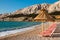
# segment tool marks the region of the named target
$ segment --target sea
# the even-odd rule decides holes
[[[30,27],[36,25],[41,24],[41,22],[22,22],[10,21],[0,21],[0,32],[4,31],[8,31],[12,30],[25,28]]]
[[[11,21],[0,21],[0,37],[5,37],[7,35],[18,33],[20,33],[25,32],[29,30],[33,30],[37,25],[37,28],[39,24],[40,26],[41,22],[23,22]]]

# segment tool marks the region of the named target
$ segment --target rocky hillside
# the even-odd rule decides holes
[[[43,8],[47,10],[47,8],[51,5],[49,4],[43,3],[45,4],[37,4],[24,8],[16,11],[12,14],[34,14],[32,13],[37,14],[38,14],[38,10],[42,9]]]
[[[14,11],[11,15],[16,14],[38,14],[38,10],[39,10],[43,8],[49,12],[49,13],[57,11],[60,11],[60,1],[58,1],[53,4],[45,4],[47,3],[40,4],[36,4],[25,8]]]
[[[48,13],[51,13],[56,11],[60,11],[60,1],[58,1],[53,4],[45,4],[47,3],[40,4],[36,4],[22,9],[18,10],[17,10],[11,14],[25,14],[23,15],[30,14],[38,14],[38,12],[39,10],[44,8],[44,9],[48,11]]]
[[[37,4],[25,8],[17,10],[14,12],[10,14],[7,15],[7,14],[4,14],[0,16],[0,20],[2,18],[6,20],[6,18],[5,17],[7,17],[8,19],[7,20],[10,20],[10,19],[14,21],[16,18],[17,20],[21,20],[22,21],[22,20],[25,21],[26,20],[28,21],[28,20],[32,20],[36,16],[35,14],[38,14],[38,12],[40,9],[43,9],[43,8],[48,11],[48,13],[53,13],[53,12],[60,11],[60,1],[55,2],[54,4],[46,4],[46,3],[43,3],[43,4]],[[17,19],[17,16],[18,16],[18,19]],[[33,17],[34,14],[34,17]],[[20,15],[20,14],[22,14]],[[29,18],[31,18],[29,19]],[[59,12],[60,13],[60,12]],[[13,17],[12,17],[13,16]],[[8,17],[9,17],[9,18]],[[12,19],[11,18],[12,18]],[[13,19],[14,19],[14,20]]]
[[[56,2],[55,3],[50,5],[48,9],[49,14],[50,13],[58,11],[60,11],[60,1]]]

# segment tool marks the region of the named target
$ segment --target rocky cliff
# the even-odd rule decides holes
[[[58,1],[52,4],[45,4],[47,3],[40,4],[36,4],[22,9],[18,10],[12,13],[15,14],[34,14],[32,13],[37,14],[38,14],[38,10],[43,9],[43,8],[49,12],[47,13],[51,13],[56,11],[60,11],[60,1]]]
[[[8,18],[7,20],[13,20],[14,21],[14,20],[17,20],[18,21],[18,20],[25,21],[26,20],[28,21],[28,20],[32,20],[37,15],[39,10],[44,8],[46,11],[48,11],[48,13],[52,13],[57,11],[60,11],[60,1],[55,2],[54,4],[46,4],[46,3],[43,3],[43,4],[36,4],[22,9],[17,10],[14,12],[10,14],[7,15],[7,14],[3,15],[0,16],[0,20],[2,18],[3,20],[6,20],[6,18]],[[24,15],[22,16],[22,15]],[[13,19],[15,19],[13,20]]]
[[[60,11],[60,1],[56,2],[55,3],[50,5],[48,9],[49,14],[50,13],[58,11]]]
[[[47,10],[47,8],[51,5],[49,4],[43,3],[45,4],[36,4],[25,8],[18,10],[12,13],[15,14],[34,14],[32,13],[37,14],[38,14],[38,10],[42,9],[43,8]]]

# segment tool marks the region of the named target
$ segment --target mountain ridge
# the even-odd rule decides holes
[[[18,13],[26,14],[30,14],[34,13],[37,14],[39,12],[37,11],[43,8],[47,10],[47,8],[48,8],[50,4],[43,3],[45,4],[37,4],[24,8],[20,10],[18,10],[12,13],[15,14],[20,14]]]
[[[34,14],[32,13],[38,14],[38,12],[39,10],[44,8],[44,9],[48,11],[48,13],[51,13],[56,11],[60,11],[60,1],[58,1],[52,4],[42,3],[44,4],[36,4],[22,9],[17,10],[11,14]],[[58,5],[58,6],[57,7],[57,5]]]
[[[30,20],[30,19],[33,19],[33,14],[35,18],[35,14],[39,14],[39,10],[44,9],[49,13],[53,13],[53,12],[60,11],[60,1],[55,2],[54,4],[46,4],[46,3],[43,3],[43,4],[36,4],[22,9],[17,10],[16,11],[9,14],[3,14],[3,15],[0,15],[0,19],[4,18],[3,19],[7,17],[7,19],[9,19],[8,17],[12,17],[13,16],[13,18],[11,18],[15,20],[14,17],[16,16],[17,17],[17,14],[19,16],[25,15],[23,17],[20,17],[21,19],[18,19],[18,20],[21,20],[22,19],[22,20]],[[28,16],[30,15],[30,17],[27,17]],[[22,15],[19,14],[22,14]],[[16,15],[14,16],[14,15]],[[29,19],[29,18],[31,18]],[[60,12],[59,12],[60,13]],[[58,14],[58,13],[57,13]],[[31,15],[30,14],[31,14]],[[26,16],[26,17],[25,17]],[[32,17],[31,16],[32,16]]]

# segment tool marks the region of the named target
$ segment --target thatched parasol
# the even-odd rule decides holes
[[[41,9],[40,11],[39,9],[39,14],[33,19],[36,21],[42,22],[42,32],[44,30],[44,26],[43,22],[55,21],[54,20],[54,18],[50,15],[48,13],[45,9]]]

